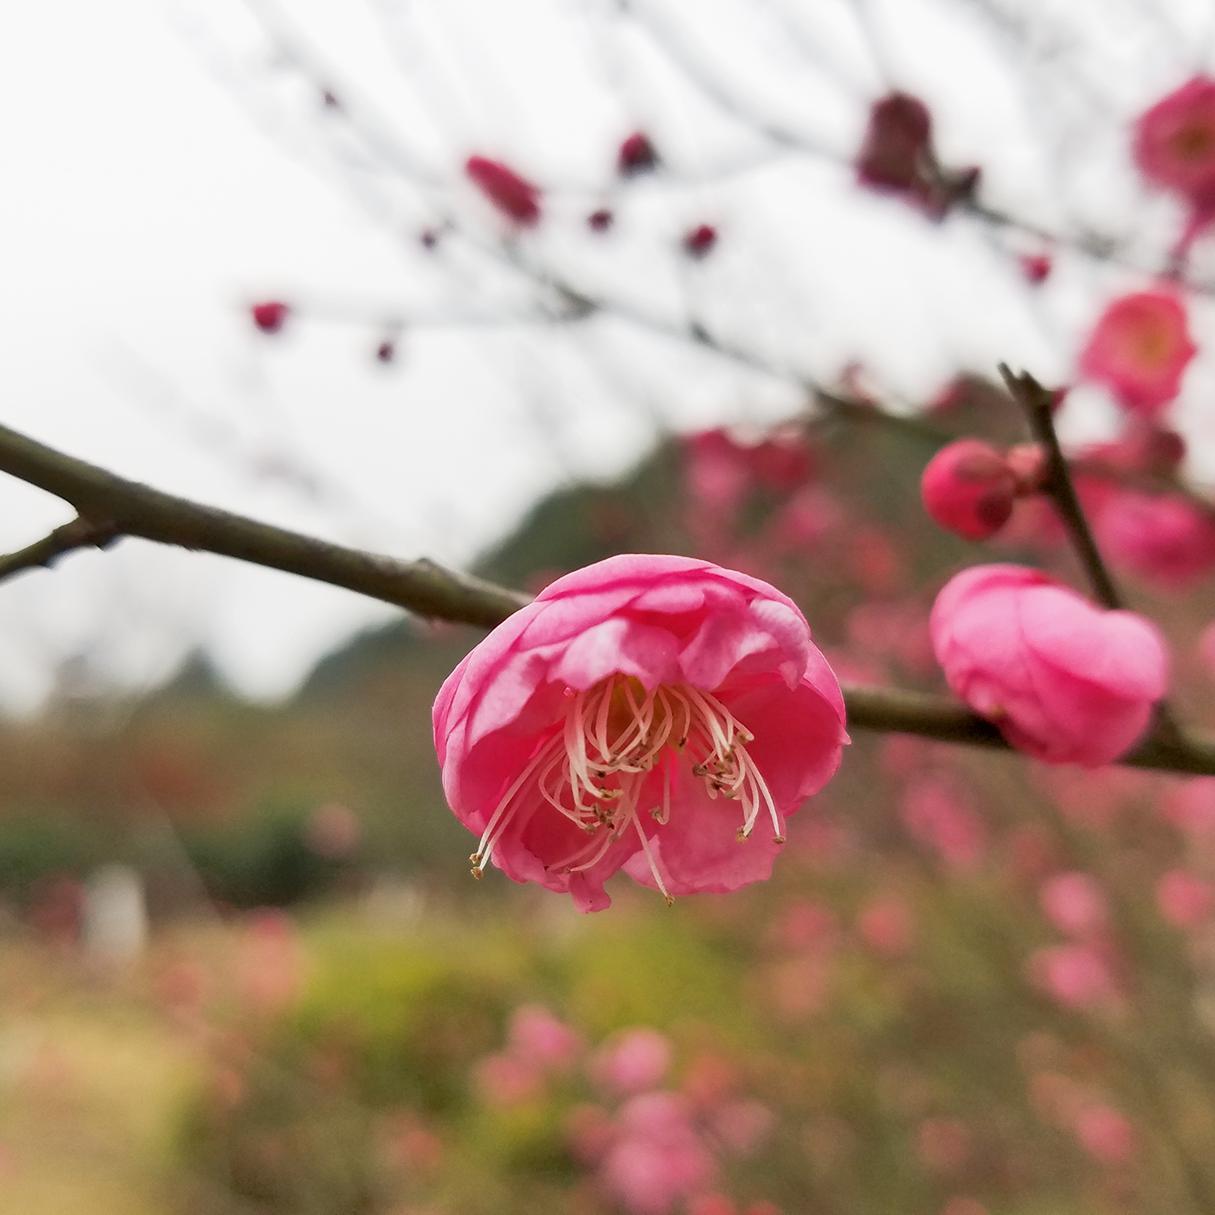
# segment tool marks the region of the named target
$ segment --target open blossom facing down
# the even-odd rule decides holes
[[[480,839],[471,857],[475,877],[492,863],[511,879],[569,893],[581,910],[599,910],[611,904],[603,882],[618,869],[666,895],[728,891],[769,876],[789,815],[833,776],[846,740],[843,703],[836,678],[811,639],[805,619],[792,601],[762,581],[702,561],[674,556],[622,555],[561,577],[481,642],[446,680],[434,705],[434,737],[446,795],[457,817]]]
[[[1184,305],[1176,296],[1162,290],[1128,294],[1112,301],[1101,316],[1079,358],[1080,372],[1088,378],[1106,384],[1126,409],[1148,415],[1156,413],[1178,395],[1185,370],[1198,350],[1189,333]]]
[[[934,650],[952,690],[978,713],[994,722],[1012,745],[1046,762],[1098,765],[1111,762],[1131,748],[1148,726],[1154,704],[1166,694],[1167,658],[1163,640],[1153,624],[1133,612],[1100,610],[1074,591],[1035,570],[1013,565],[986,565],[969,569],[951,579],[935,600],[930,623]]]

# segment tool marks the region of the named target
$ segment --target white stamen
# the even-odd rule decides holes
[[[685,685],[664,685],[648,691],[633,677],[615,675],[586,690],[570,691],[568,712],[560,730],[542,745],[504,794],[487,823],[476,852],[471,857],[474,877],[482,875],[515,812],[538,797],[583,834],[583,841],[569,855],[547,867],[552,871],[570,874],[594,868],[630,827],[636,832],[655,883],[668,902],[672,901],[639,817],[644,803],[658,829],[669,823],[672,812],[672,782],[679,779],[682,755],[710,798],[736,800],[743,815],[738,839],[749,839],[760,814],[766,809],[778,843],[783,842],[780,817],[768,786],[746,747],[754,737],[714,695]],[[661,795],[650,785],[651,775],[661,783]]]

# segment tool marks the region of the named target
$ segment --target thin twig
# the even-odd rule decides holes
[[[1047,457],[1045,490],[1053,499],[1096,596],[1105,607],[1118,610],[1124,608],[1124,602],[1100,554],[1075,490],[1066,459],[1062,451],[1053,422],[1054,396],[1026,371],[1016,375],[1003,362],[998,368],[1011,395],[1024,410],[1032,432]]]
[[[107,519],[114,536],[125,535],[227,556],[341,586],[411,610],[421,616],[489,627],[527,603],[527,596],[448,570],[426,559],[407,562],[338,545],[187,500],[126,479],[51,448],[0,425],[0,470],[68,501],[86,518]]]
[[[1024,410],[1034,435],[1047,456],[1046,492],[1053,498],[1096,596],[1105,607],[1115,610],[1125,609],[1125,602],[1102,558],[1075,490],[1068,463],[1061,449],[1053,422],[1053,396],[1027,371],[1015,376],[1005,364],[1000,364],[999,370],[1011,394]],[[1161,743],[1175,747],[1183,744],[1182,731],[1167,702],[1161,701],[1155,706],[1153,736]]]
[[[0,470],[73,503],[84,518],[106,518],[114,539],[122,534],[216,553],[350,589],[429,618],[493,627],[529,601],[524,594],[443,568],[425,559],[407,562],[334,544],[193,502],[120,477],[0,426]],[[852,686],[844,691],[852,729],[911,734],[944,742],[1005,750],[1011,749],[995,727],[949,698],[896,689]],[[1122,762],[1136,767],[1182,773],[1215,775],[1215,739],[1180,731],[1170,732],[1160,722]]]
[[[34,568],[50,568],[63,555],[84,547],[105,548],[116,539],[118,534],[112,522],[98,522],[81,516],[53,530],[46,536],[22,549],[0,557],[0,582]]]

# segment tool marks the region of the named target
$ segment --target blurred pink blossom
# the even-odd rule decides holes
[[[1175,868],[1162,875],[1156,886],[1156,900],[1161,916],[1170,923],[1179,928],[1192,929],[1207,921],[1215,909],[1215,884],[1185,869]]]
[[[283,1009],[295,999],[302,985],[304,960],[303,949],[295,924],[285,912],[266,909],[250,915],[235,961],[235,969],[238,991],[258,1012],[272,1014]]]
[[[441,687],[433,708],[433,734],[445,792],[455,815],[479,840],[470,858],[474,877],[491,863],[513,880],[569,894],[580,911],[600,911],[611,904],[604,882],[619,870],[666,897],[703,892],[722,893],[768,878],[785,838],[786,820],[835,775],[847,739],[839,682],[811,638],[808,623],[792,600],[767,583],[702,560],[657,554],[621,554],[563,576],[499,625],[463,659]]]
[[[1065,935],[1080,939],[1102,935],[1109,927],[1109,906],[1103,890],[1097,880],[1087,873],[1072,871],[1057,874],[1045,881],[1039,890],[1039,899],[1043,912],[1052,925]]]
[[[1018,265],[1026,281],[1034,285],[1039,285],[1048,279],[1053,269],[1053,258],[1048,254],[1040,253],[1038,254],[1021,254],[1018,259]]]
[[[923,1164],[934,1171],[943,1174],[956,1172],[966,1164],[972,1149],[972,1136],[966,1124],[955,1118],[939,1117],[925,1119],[919,1123],[916,1133],[916,1152]]]
[[[1073,1129],[1078,1141],[1087,1153],[1099,1163],[1107,1165],[1122,1165],[1132,1159],[1136,1150],[1136,1136],[1134,1127],[1125,1116],[1111,1106],[1100,1104],[1089,1104],[1082,1107],[1076,1115]]]
[[[1014,565],[988,565],[969,568],[951,579],[936,598],[930,621],[935,652],[952,690],[978,713],[994,721],[1011,744],[1047,762],[1098,765],[1111,762],[1130,749],[1149,725],[1154,706],[1167,690],[1168,657],[1163,638],[1153,623],[1131,612],[1101,610],[1080,595],[1036,570]]]
[[[776,1124],[776,1116],[771,1107],[760,1101],[752,1099],[737,1099],[722,1103],[709,1115],[709,1125],[717,1140],[722,1146],[734,1155],[747,1156],[753,1154],[770,1134]]]
[[[1078,359],[1081,375],[1106,385],[1126,409],[1151,415],[1159,411],[1178,395],[1184,371],[1198,350],[1189,333],[1184,303],[1170,292],[1154,291],[1128,294],[1112,301],[1101,315]]]
[[[1106,1002],[1117,994],[1117,988],[1109,964],[1102,953],[1088,944],[1069,943],[1040,949],[1031,954],[1028,964],[1028,972],[1031,979],[1040,989],[1063,1006],[1073,1009],[1087,1009]]]
[[[1174,494],[1150,494],[1132,490],[1122,490],[1108,495],[1095,516],[1094,527],[1097,540],[1110,561],[1165,589],[1185,589],[1215,569],[1215,513]]]
[[[618,1094],[631,1094],[655,1087],[665,1079],[671,1063],[672,1051],[670,1040],[656,1030],[642,1027],[621,1031],[602,1045],[592,1056],[588,1070],[593,1081],[605,1089]]]
[[[531,1061],[507,1051],[487,1055],[477,1063],[474,1073],[476,1085],[487,1104],[498,1107],[508,1107],[525,1103],[537,1097],[543,1089],[542,1071]]]
[[[1174,192],[1196,212],[1209,215],[1215,208],[1215,80],[1198,74],[1159,100],[1138,119],[1134,130],[1133,153],[1136,165],[1144,177],[1156,185]]]
[[[586,1165],[593,1165],[602,1159],[612,1142],[613,1132],[611,1114],[601,1106],[589,1103],[584,1103],[572,1107],[566,1116],[564,1129],[566,1137],[575,1156]]]
[[[541,1069],[559,1071],[570,1067],[582,1049],[582,1039],[573,1029],[541,1005],[522,1005],[513,1013],[508,1032],[509,1049],[520,1059]]]
[[[837,934],[837,921],[834,911],[824,903],[804,898],[791,900],[773,922],[770,934],[772,941],[780,947],[789,950],[798,950],[828,946],[833,942]]]
[[[900,817],[909,835],[919,843],[934,852],[947,867],[961,871],[974,870],[981,862],[987,845],[987,831],[976,810],[956,784],[936,777],[925,777],[911,781],[905,788],[900,798]]]
[[[898,957],[906,954],[913,944],[915,935],[915,924],[911,909],[905,900],[895,895],[880,895],[873,898],[862,907],[857,917],[857,932],[863,942],[876,953],[889,957]]]
[[[667,1215],[682,1201],[707,1187],[716,1171],[713,1159],[693,1125],[687,1105],[677,1093],[653,1092],[631,1098],[617,1115],[616,1139],[603,1163],[601,1173],[605,1186],[631,1215]]]
[[[1173,826],[1189,836],[1215,840],[1215,777],[1197,777],[1175,785],[1167,792],[1162,802],[1163,815]]]

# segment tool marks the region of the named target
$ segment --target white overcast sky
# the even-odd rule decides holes
[[[491,243],[499,227],[461,178],[469,151],[504,156],[553,191],[548,218],[524,252],[603,293],[666,316],[695,315],[778,365],[828,378],[855,357],[900,398],[924,399],[955,369],[1022,360],[1048,378],[1065,376],[1079,336],[1101,298],[1149,280],[1064,256],[1048,288],[1028,294],[984,230],[964,221],[934,230],[890,201],[860,196],[833,158],[778,156],[722,113],[686,73],[724,79],[737,104],[841,158],[855,145],[867,100],[893,80],[934,102],[945,160],[982,163],[991,200],[1050,226],[1082,215],[1151,249],[1168,244],[1169,203],[1142,195],[1126,168],[1125,119],[1207,62],[1212,37],[1210,4],[1115,0],[1070,4],[984,0],[633,0],[643,24],[624,29],[605,0],[291,0],[258,7],[303,37],[296,45],[380,141],[369,153],[270,45],[244,0],[42,0],[0,12],[0,271],[0,420],[75,454],[179,493],[359,545],[462,564],[544,492],[570,477],[611,477],[643,450],[657,428],[778,417],[797,402],[793,389],[615,323],[573,327],[434,323],[523,310],[531,297],[455,243],[440,259],[421,255],[411,236],[442,212]],[[236,685],[257,696],[287,692],[319,654],[355,629],[395,613],[351,594],[230,562],[125,541],[107,554],[81,554],[0,587],[0,703],[27,709],[43,696],[66,658],[100,680],[150,686],[192,646],[205,645]],[[0,484],[0,547],[18,548],[69,516],[63,504],[5,478]],[[613,144],[636,125],[649,129],[674,168],[670,179],[610,191]],[[301,321],[275,342],[252,333],[242,310],[258,295],[299,301]],[[1210,355],[1189,376],[1178,420],[1197,439],[1215,416]],[[721,254],[694,268],[671,254],[683,229],[704,219],[721,227]],[[1011,13],[1035,54],[1013,70],[982,11]],[[370,358],[386,318],[412,317],[397,366],[381,369]],[[581,216],[604,200],[620,210],[618,232],[598,245],[582,233]],[[1110,405],[1087,392],[1068,420],[1075,433],[1100,433]],[[1194,313],[1199,340],[1213,332],[1209,308]],[[1202,446],[1195,469],[1211,477],[1210,453]]]

